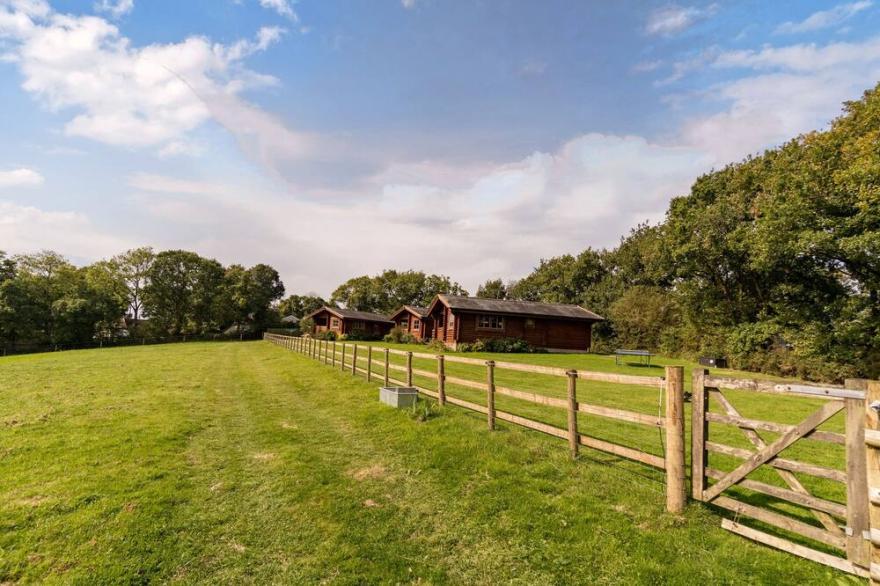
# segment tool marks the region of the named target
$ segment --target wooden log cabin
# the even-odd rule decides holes
[[[430,339],[433,335],[433,322],[428,313],[428,309],[409,305],[404,305],[389,317],[399,329],[419,340]]]
[[[534,347],[559,352],[587,352],[591,346],[591,329],[593,324],[605,319],[591,311],[576,305],[542,303],[506,300],[487,299],[439,294],[432,302],[427,312],[433,321],[433,338],[442,340],[448,347],[455,349],[460,343],[469,343],[492,338],[521,338]]]
[[[395,325],[387,317],[373,313],[324,306],[305,317],[310,318],[314,323],[312,334],[328,331],[332,331],[339,335],[357,333],[363,335],[382,337]]]

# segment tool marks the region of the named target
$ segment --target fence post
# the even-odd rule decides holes
[[[710,373],[705,369],[693,369],[692,374],[692,423],[691,430],[692,438],[691,465],[692,497],[696,500],[703,501],[703,491],[707,488],[706,465],[707,458],[706,445],[708,430],[708,423],[705,418],[708,397],[705,385],[705,377]]]
[[[568,382],[567,390],[568,400],[568,432],[569,446],[572,458],[577,458],[579,449],[579,440],[577,416],[578,410],[578,405],[576,395],[576,389],[578,374],[576,370],[567,370]]]
[[[345,363],[346,347],[347,345],[343,342],[341,346],[341,356],[340,365],[341,371],[345,371]]]
[[[384,348],[384,386],[389,388],[389,355],[390,353],[388,348]]]
[[[863,537],[870,529],[870,521],[865,434],[865,404],[868,400],[854,399],[845,399],[846,469],[847,477],[846,492],[847,518],[846,543],[847,559],[857,566],[869,568],[871,555],[869,542]],[[867,381],[860,379],[847,379],[844,386],[849,389],[867,391]]]
[[[494,373],[495,361],[490,360],[486,361],[487,371],[487,421],[489,430],[495,430],[495,406],[494,402],[495,390]]]
[[[406,357],[406,387],[412,387],[413,374],[412,371],[412,352],[407,352]]]
[[[438,366],[438,401],[439,405],[443,406],[446,400],[445,393],[445,358],[442,354],[437,356]]]
[[[866,469],[868,483],[867,488],[868,494],[872,497],[869,502],[870,524],[871,561],[870,582],[874,586],[880,584],[880,571],[874,569],[880,561],[880,499],[875,495],[880,495],[880,443],[877,439],[880,429],[880,414],[876,408],[880,403],[880,381],[868,381],[864,404],[865,419]]]
[[[368,345],[367,356],[367,373],[366,377],[368,382],[372,380],[372,345]]]
[[[332,341],[332,347],[331,366],[335,368],[336,351],[337,345],[336,340]]]
[[[672,513],[683,513],[685,499],[684,443],[683,398],[683,367],[675,366],[666,366],[666,453],[665,457],[667,502],[667,510]]]
[[[357,361],[358,345],[355,343],[352,350],[352,357],[351,372],[354,377],[357,373]]]

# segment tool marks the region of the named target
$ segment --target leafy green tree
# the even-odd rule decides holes
[[[330,303],[315,294],[309,294],[307,295],[291,295],[280,302],[278,309],[281,317],[292,316],[301,318]]]
[[[454,295],[467,295],[467,291],[459,284],[446,276],[433,274],[429,275],[419,271],[405,271],[387,270],[373,278],[366,275],[350,279],[338,287],[331,296],[331,302],[341,304],[351,309],[381,313],[389,313],[403,305],[426,306],[439,293],[446,293]]]
[[[135,324],[143,318],[144,292],[148,282],[148,276],[150,268],[155,258],[155,253],[151,247],[143,247],[132,249],[114,257],[112,261],[125,284],[127,294],[128,312]]]
[[[493,280],[488,280],[483,284],[479,286],[476,295],[477,298],[498,299],[506,299],[508,295],[507,287],[501,279],[495,279]]]
[[[222,299],[222,290],[225,273],[223,267],[216,260],[204,258],[195,253],[180,250],[158,252],[147,273],[148,282],[144,290],[144,308],[151,320],[151,326],[162,332],[177,335],[188,333],[201,333],[219,327],[218,322],[222,319],[217,302]]]

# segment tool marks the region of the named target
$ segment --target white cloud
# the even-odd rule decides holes
[[[0,0],[0,36],[13,40],[18,66],[24,78],[23,87],[54,111],[73,111],[74,115],[65,126],[65,133],[115,145],[135,147],[151,146],[165,148],[184,139],[188,133],[210,118],[210,109],[204,102],[217,95],[232,100],[241,91],[274,83],[274,78],[249,71],[240,62],[278,41],[284,30],[274,27],[261,28],[254,40],[242,40],[230,45],[214,43],[203,37],[191,37],[179,43],[157,44],[136,48],[109,21],[93,16],[76,17],[52,12],[46,3],[35,0]]]
[[[765,47],[757,51],[735,51],[719,54],[711,66],[716,68],[744,70],[745,76],[716,85],[705,93],[726,106],[721,111],[707,116],[692,119],[685,124],[682,134],[684,142],[713,153],[722,162],[732,161],[770,146],[775,146],[802,133],[823,127],[840,112],[842,102],[858,98],[872,80],[880,79],[880,36],[858,43],[833,43],[823,46],[800,44],[783,47]]]
[[[8,202],[0,201],[0,239],[6,252],[13,253],[26,253],[46,249],[56,250],[68,256],[92,259],[102,258],[132,247],[132,243],[126,239],[108,234],[96,228],[84,214],[68,211],[45,211],[32,206],[23,206]]]
[[[100,0],[100,2],[96,2],[95,9],[99,11],[109,13],[114,18],[119,18],[127,14],[133,10],[134,6],[134,0]]]
[[[289,18],[297,23],[299,19],[290,2],[286,0],[259,0],[261,6],[275,11],[280,15]]]
[[[716,14],[718,7],[715,3],[704,7],[686,7],[673,4],[668,6],[654,10],[649,16],[644,30],[650,35],[673,36],[683,32],[698,23]]]
[[[544,74],[547,68],[547,63],[542,60],[533,58],[527,60],[522,63],[518,70],[519,75],[525,77],[538,77]]]
[[[401,0],[401,5],[406,9],[411,9],[415,8],[416,4],[416,0]]]
[[[31,187],[38,186],[44,183],[44,179],[41,174],[31,169],[25,168],[19,168],[14,170],[4,171],[0,171],[0,189],[14,187]]]
[[[869,0],[859,0],[859,1],[838,5],[830,9],[822,11],[817,11],[802,21],[798,22],[788,21],[778,26],[775,31],[776,34],[789,34],[810,32],[838,25],[849,19],[860,12],[873,6],[873,2]]]
[[[636,64],[632,67],[632,71],[636,73],[645,73],[657,70],[664,65],[662,60],[652,60],[650,61],[642,61]]]

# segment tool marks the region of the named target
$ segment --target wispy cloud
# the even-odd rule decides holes
[[[33,187],[38,186],[44,183],[44,179],[42,175],[36,171],[28,168],[18,168],[12,170],[0,171],[0,189],[15,187]]]
[[[94,6],[97,11],[108,13],[114,18],[119,18],[131,12],[134,7],[134,0],[100,0],[100,2],[96,2],[95,6]]]
[[[416,0],[401,0],[401,5],[406,9],[411,9],[415,8],[416,4]]]
[[[873,2],[869,0],[860,0],[855,2],[838,5],[830,9],[816,12],[799,22],[789,21],[778,26],[775,31],[776,34],[792,34],[809,32],[835,26],[840,24],[857,14],[873,6]]]
[[[644,30],[650,35],[671,36],[679,34],[715,14],[718,9],[718,4],[713,4],[703,7],[692,6],[688,7],[673,4],[653,11],[649,16]]]
[[[273,10],[282,16],[289,18],[295,22],[299,22],[299,18],[292,5],[288,0],[259,0],[261,6],[265,8]]]

